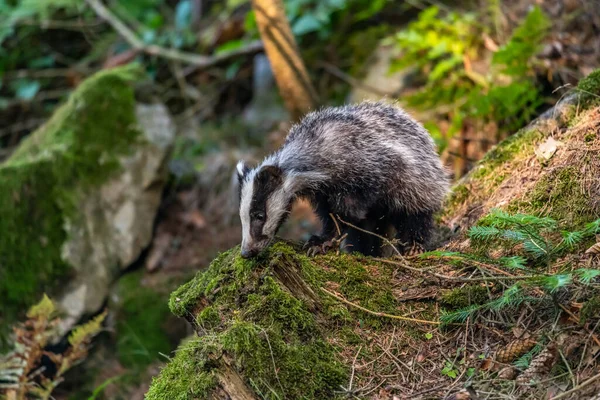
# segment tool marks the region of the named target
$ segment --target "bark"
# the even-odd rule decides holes
[[[281,94],[293,120],[297,120],[318,104],[318,98],[316,92],[312,85],[285,14],[282,0],[253,0],[252,3],[261,37]]]

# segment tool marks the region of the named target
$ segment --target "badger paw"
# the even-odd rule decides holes
[[[408,257],[412,257],[417,256],[425,252],[425,248],[419,243],[415,242],[405,248],[404,248],[402,252],[404,256]]]
[[[304,246],[308,256],[311,257],[321,254],[325,254],[330,251],[334,249],[339,249],[340,244],[344,237],[337,238],[333,238],[330,240],[325,240],[319,236],[313,235],[307,242]]]

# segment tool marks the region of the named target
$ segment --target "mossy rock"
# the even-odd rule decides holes
[[[2,305],[0,345],[8,328],[30,304],[38,300],[40,293],[46,292],[59,302],[69,321],[74,322],[85,313],[96,311],[105,300],[110,283],[130,259],[135,259],[151,237],[153,216],[160,198],[161,184],[152,180],[162,175],[162,163],[167,153],[169,130],[157,135],[162,137],[153,143],[151,130],[140,117],[141,106],[136,105],[133,84],[142,76],[137,67],[128,66],[101,72],[82,82],[64,105],[59,108],[48,122],[23,141],[10,158],[0,165],[0,260],[0,301]],[[142,207],[147,220],[136,235],[124,241],[121,233],[130,233]],[[126,179],[133,181],[119,186]]]

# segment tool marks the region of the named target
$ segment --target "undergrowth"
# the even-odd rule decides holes
[[[532,9],[506,42],[497,44],[492,40],[493,31],[479,20],[492,17],[482,10],[479,14],[450,12],[444,14],[438,6],[432,6],[423,11],[415,21],[387,41],[395,44],[401,55],[391,64],[391,72],[410,68],[416,70],[425,78],[426,82],[417,92],[402,97],[409,106],[426,111],[434,111],[444,119],[450,121],[449,131],[443,135],[436,126],[429,126],[442,150],[453,135],[473,125],[481,129],[486,124],[497,124],[499,137],[520,127],[530,120],[544,100],[540,89],[535,82],[536,54],[551,25],[547,16],[537,6]]]
[[[488,301],[472,304],[455,309],[447,310],[441,315],[440,321],[445,324],[463,323],[487,312],[504,312],[516,309],[524,303],[534,304],[541,303],[559,305],[558,301],[559,295],[567,292],[575,286],[592,291],[598,289],[597,279],[600,275],[600,270],[595,268],[577,268],[569,263],[557,263],[558,259],[581,248],[585,243],[600,233],[600,219],[590,222],[581,230],[576,231],[560,230],[559,223],[551,218],[522,214],[510,214],[498,209],[494,209],[469,230],[473,253],[445,251],[435,251],[422,254],[423,258],[436,257],[449,259],[458,264],[473,265],[488,274],[481,280],[487,283],[497,281],[499,276],[490,276],[488,272],[502,272],[507,281],[514,280],[513,285],[505,285],[498,297],[491,296]]]

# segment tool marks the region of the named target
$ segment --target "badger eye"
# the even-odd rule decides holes
[[[265,218],[265,214],[261,212],[258,212],[253,214],[253,219],[260,220],[258,221],[263,221]]]

